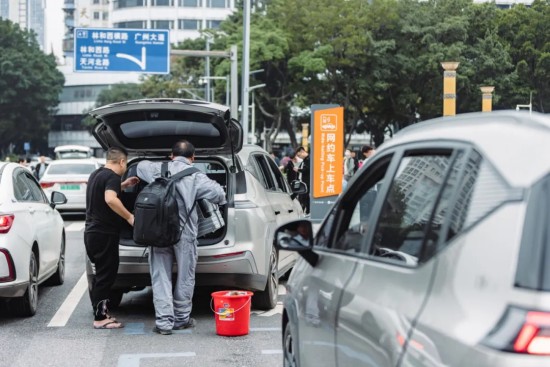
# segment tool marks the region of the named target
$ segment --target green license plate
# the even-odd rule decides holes
[[[66,185],[60,185],[60,189],[63,190],[80,190],[80,185],[78,184],[68,184]]]

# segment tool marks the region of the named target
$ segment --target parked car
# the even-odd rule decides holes
[[[63,145],[61,146],[57,146],[54,150],[56,160],[63,159],[83,159],[92,158],[93,154],[93,149],[87,146],[75,145]]]
[[[271,309],[276,305],[279,279],[292,268],[297,257],[294,253],[274,250],[272,238],[275,228],[285,222],[302,217],[304,212],[295,196],[306,191],[305,185],[298,183],[293,192],[273,160],[265,150],[253,145],[242,146],[242,130],[238,122],[230,118],[229,107],[201,101],[176,99],[154,99],[118,103],[92,110],[91,115],[98,121],[93,130],[94,136],[104,149],[114,146],[120,146],[126,149],[130,155],[126,177],[135,175],[138,162],[143,159],[167,161],[173,144],[185,138],[195,146],[196,154],[194,165],[225,188],[228,204],[221,207],[225,226],[214,232],[199,238],[198,259],[196,270],[196,285],[202,285],[245,289],[254,291],[253,302],[258,309]],[[111,307],[120,303],[123,293],[150,285],[148,254],[143,248],[136,247],[132,239],[132,229],[127,227],[121,235],[120,256],[120,266],[111,297]],[[138,185],[123,192],[121,196],[127,208],[133,210],[136,196],[143,186]],[[94,269],[88,260],[87,267],[88,277],[92,277]]]
[[[14,163],[1,163],[0,164],[0,301],[10,301],[13,311],[22,316],[31,316],[36,313],[38,304],[38,285],[48,280],[51,285],[60,285],[64,283],[65,263],[65,235],[63,221],[55,206],[66,202],[66,197],[62,193],[56,192],[51,193],[51,203],[31,173],[26,169]]]
[[[282,319],[284,366],[550,366],[550,159],[550,117],[541,114],[506,111],[478,114],[466,114],[424,122],[405,129],[380,147],[351,180],[314,235],[312,223],[306,220],[288,223],[276,231],[276,246],[280,251],[291,250],[301,255],[288,281]],[[304,243],[296,240],[299,228],[308,240]]]
[[[93,159],[61,159],[50,162],[40,181],[40,185],[49,196],[54,191],[60,191],[66,196],[67,200],[66,204],[58,205],[58,210],[63,212],[74,211],[85,211],[86,207],[86,190],[89,177],[91,173],[101,166],[99,161]]]

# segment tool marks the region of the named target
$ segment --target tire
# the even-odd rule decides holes
[[[11,304],[13,308],[14,313],[19,316],[28,317],[35,315],[37,310],[38,302],[38,265],[36,259],[35,253],[31,252],[30,260],[29,265],[29,284],[25,293],[22,297],[16,298],[12,300]]]
[[[295,367],[299,366],[297,360],[298,350],[297,350],[295,337],[292,332],[292,328],[291,327],[290,322],[287,322],[284,328],[283,335],[283,367]]]
[[[277,305],[279,279],[277,270],[278,258],[276,249],[272,246],[269,263],[268,277],[264,291],[256,292],[253,297],[253,304],[256,309],[265,310],[271,310]]]
[[[47,280],[46,285],[57,286],[64,284],[65,274],[65,256],[66,244],[64,232],[62,235],[60,255],[59,258],[56,272]]]

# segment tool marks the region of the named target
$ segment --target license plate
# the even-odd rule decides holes
[[[66,185],[60,185],[60,189],[63,190],[80,190],[80,185],[78,184],[68,184]]]

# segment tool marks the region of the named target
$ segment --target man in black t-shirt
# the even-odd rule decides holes
[[[123,327],[123,325],[110,317],[108,311],[109,293],[117,275],[119,263],[119,235],[121,218],[133,226],[134,216],[124,206],[119,198],[122,189],[135,185],[140,181],[137,177],[131,177],[121,183],[121,177],[127,170],[127,152],[121,148],[111,148],[107,151],[106,164],[92,173],[88,179],[86,195],[86,223],[84,237],[84,241],[88,257],[95,266],[95,272],[90,289],[90,296],[94,312],[94,319],[93,326],[97,329],[114,329]]]
[[[305,183],[307,187],[308,192],[299,196],[299,200],[304,210],[304,214],[309,214],[310,210],[310,195],[309,193],[311,189],[310,180],[310,158],[309,154],[304,147],[299,147],[297,150],[298,157],[302,159],[302,162],[298,169],[301,175],[301,181]]]

